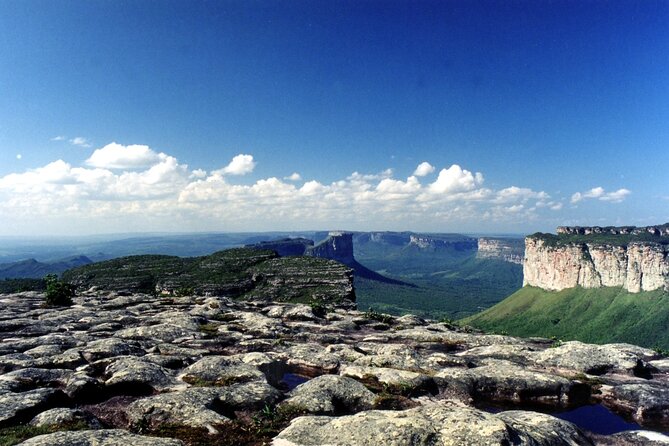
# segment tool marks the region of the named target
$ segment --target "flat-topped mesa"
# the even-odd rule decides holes
[[[478,244],[477,258],[482,259],[502,260],[508,262],[521,265],[523,264],[524,254],[524,244],[522,239],[516,239],[510,238],[506,239],[502,238],[479,238],[477,242]]]
[[[411,234],[409,244],[415,246],[421,249],[431,249],[435,250],[442,249],[454,249],[457,251],[467,251],[471,250],[473,251],[477,249],[477,240],[473,238],[446,239],[425,235]]]
[[[315,246],[306,248],[305,255],[335,260],[345,264],[349,265],[355,261],[353,253],[353,245],[352,234],[350,233],[339,231],[332,231],[328,233],[328,238]]]
[[[558,227],[558,235],[538,233],[527,237],[525,241],[524,284],[550,290],[559,290],[579,286],[584,288],[621,287],[632,293],[662,289],[669,291],[669,239],[667,232],[669,225],[651,226],[643,228],[629,227],[589,227]]]

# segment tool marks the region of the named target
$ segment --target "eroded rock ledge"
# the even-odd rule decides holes
[[[239,302],[221,297],[184,296],[164,299],[144,294],[121,295],[104,292],[88,292],[76,297],[74,307],[63,309],[40,308],[42,296],[34,292],[0,296],[0,429],[5,433],[25,424],[24,436],[34,435],[24,445],[124,445],[128,444],[305,445],[600,445],[665,444],[669,439],[655,432],[638,432],[604,436],[591,434],[568,422],[530,409],[550,410],[598,403],[651,429],[666,430],[669,425],[668,362],[653,351],[625,344],[597,345],[570,342],[559,345],[546,340],[482,334],[412,316],[396,317],[331,308],[327,313],[307,305],[263,302]],[[508,409],[497,412],[481,409],[491,405]]]

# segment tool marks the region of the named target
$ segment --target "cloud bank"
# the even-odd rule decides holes
[[[502,222],[525,223],[560,210],[564,203],[545,192],[518,186],[510,186],[500,189],[486,188],[484,174],[454,164],[440,169],[431,180],[425,178],[438,170],[427,162],[420,163],[409,178],[396,178],[392,168],[376,173],[354,172],[346,178],[327,183],[295,173],[286,177],[259,178],[237,184],[232,177],[252,174],[257,164],[251,154],[238,154],[226,165],[214,170],[192,169],[172,156],[143,145],[124,145],[114,142],[95,150],[82,165],[75,166],[61,159],[21,173],[13,173],[0,178],[0,215],[4,223],[3,231],[50,233],[85,232],[89,233],[172,230],[187,231],[204,230],[251,231],[338,227],[352,229],[404,229],[446,231],[453,227],[474,227],[487,220],[493,226]],[[630,192],[624,188],[611,193],[596,187],[590,191],[574,194],[571,199],[573,203],[589,198],[615,202],[623,200]]]

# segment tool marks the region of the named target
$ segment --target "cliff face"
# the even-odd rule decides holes
[[[574,242],[558,243],[553,239],[535,235],[525,238],[524,285],[530,285],[549,290],[560,290],[577,286],[585,288],[612,287],[621,287],[631,292],[650,291],[658,289],[669,290],[669,245],[660,242],[646,241],[632,241],[625,244],[603,243],[599,242],[585,243]],[[600,234],[603,232],[566,232],[560,234]],[[610,235],[616,232],[605,232]],[[621,234],[631,234],[629,231]]]
[[[325,258],[335,260],[348,265],[355,261],[353,254],[353,242],[351,233],[335,232],[330,232],[328,238],[324,241],[315,246],[307,248],[305,255],[315,257]]]
[[[524,242],[520,239],[505,239],[483,238],[478,238],[478,245],[477,258],[482,259],[490,259],[501,260],[516,264],[522,265],[524,256]]]

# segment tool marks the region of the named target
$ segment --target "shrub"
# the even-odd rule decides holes
[[[75,294],[75,286],[61,280],[54,274],[49,274],[44,279],[46,283],[46,290],[45,305],[50,306],[69,306],[73,304],[72,298]]]

